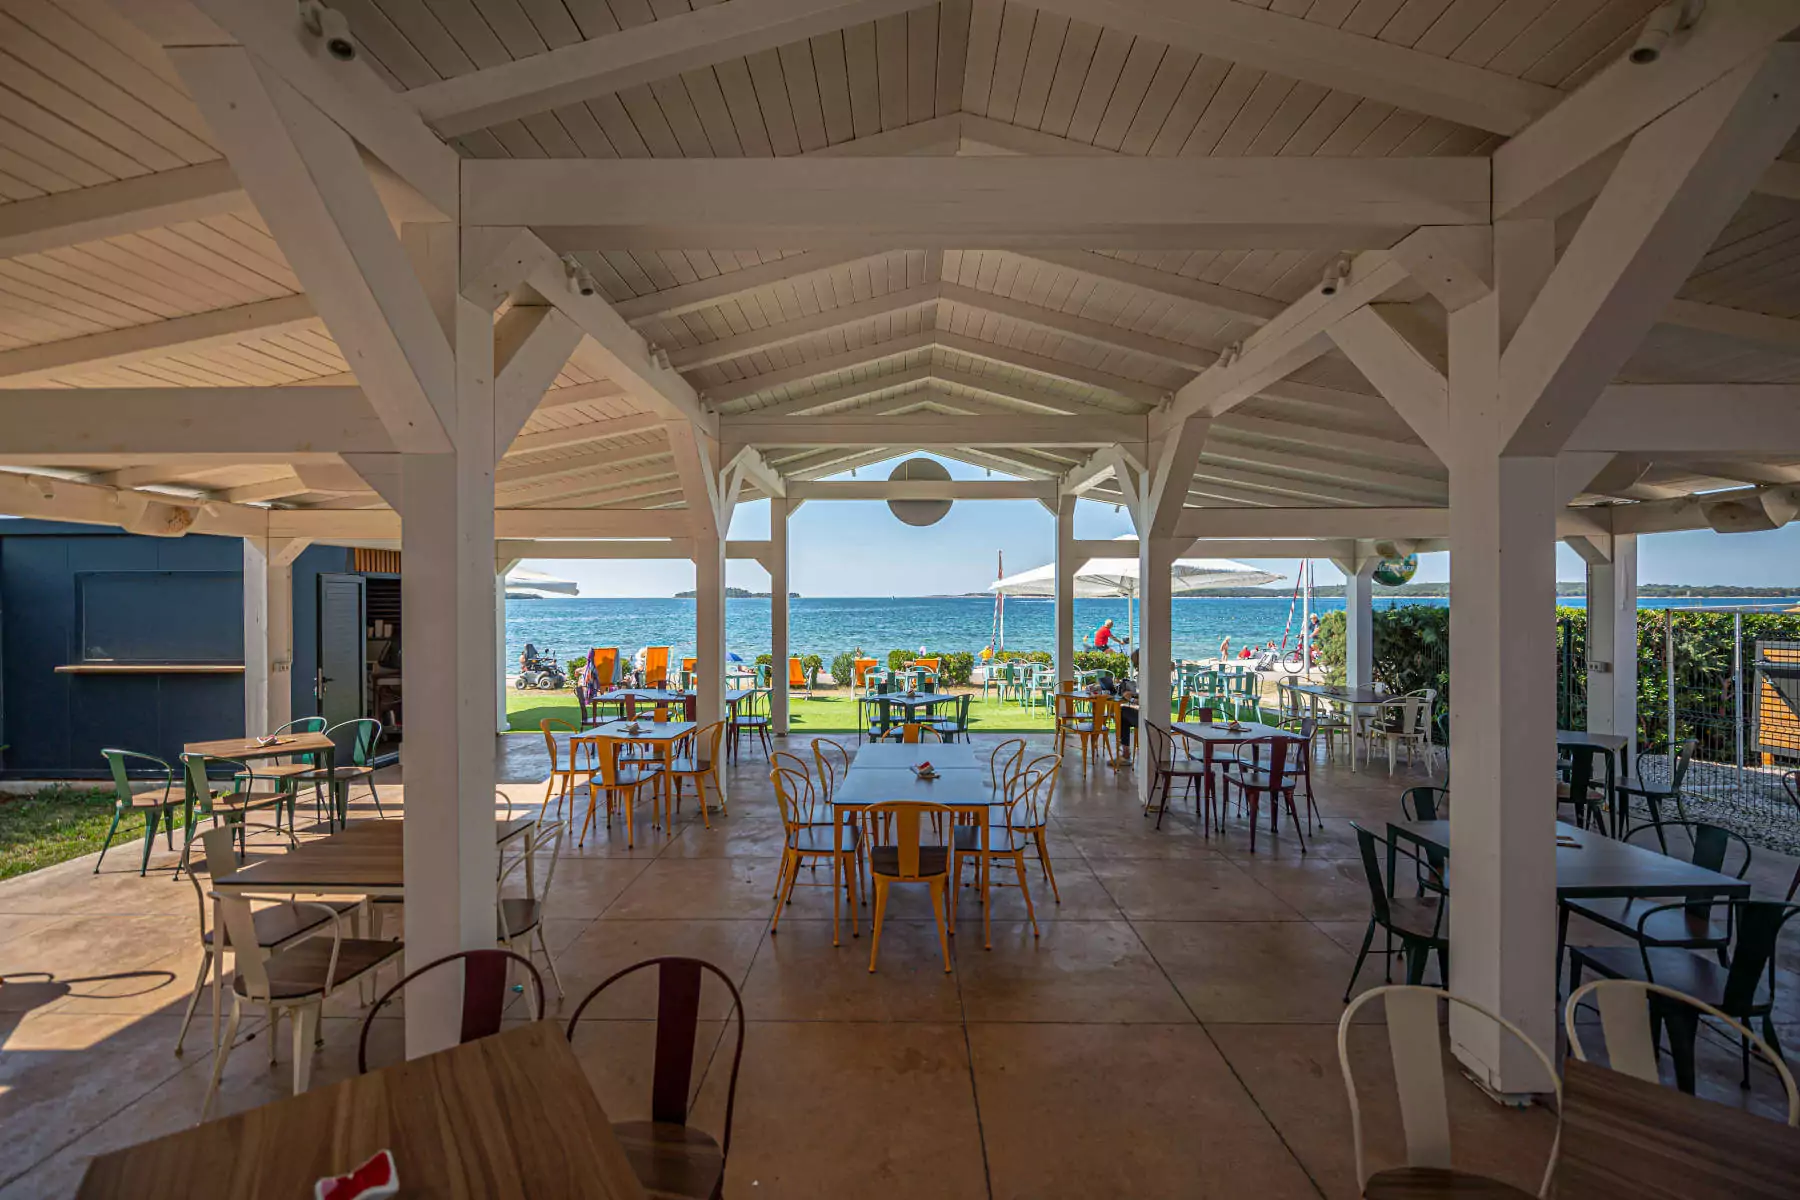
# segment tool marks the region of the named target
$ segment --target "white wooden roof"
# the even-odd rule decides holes
[[[1118,159],[1485,159],[1630,47],[1656,0],[1144,0],[950,1],[914,7],[888,0],[527,0],[337,0],[361,48],[360,61],[469,159],[714,160],[810,156],[1075,158],[1096,188],[1119,176]],[[1236,247],[992,238],[989,244],[781,244],[733,249],[603,244],[577,228],[542,236],[589,270],[602,298],[727,422],[742,417],[777,472],[812,479],[931,440],[826,444],[815,430],[854,419],[952,427],[957,417],[1137,422],[1318,287],[1322,275],[1364,245],[1250,232]],[[258,388],[358,380],[145,20],[146,0],[0,0],[0,389]],[[1213,423],[1186,501],[1196,507],[1442,506],[1446,469],[1352,362],[1335,348],[1255,391]],[[1630,384],[1800,384],[1800,142],[1791,142],[1618,376]],[[683,487],[656,405],[576,352],[495,472],[502,510],[680,507]],[[229,460],[205,453],[29,453],[0,445],[6,469],[231,504],[383,509],[379,492],[328,452]],[[1619,455],[1576,502],[1664,500],[1698,491],[1800,481],[1800,445],[1767,453]],[[1048,440],[944,447],[970,461],[1026,478],[1059,478],[1089,459],[1093,446]],[[382,168],[376,181],[396,223],[418,208],[419,196]],[[1444,310],[1414,282],[1381,294],[1441,327]],[[729,224],[740,197],[709,193],[694,200]],[[1577,203],[1559,221],[1565,245],[1586,211]],[[1116,485],[1101,476],[1087,494],[1110,499]]]

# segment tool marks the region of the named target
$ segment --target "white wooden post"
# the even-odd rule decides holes
[[[1496,429],[1502,414],[1500,351],[1506,317],[1522,306],[1504,304],[1507,260],[1501,257],[1501,287],[1449,317],[1449,473],[1452,586],[1451,629],[1451,759],[1455,783],[1451,838],[1457,869],[1457,902],[1451,911],[1451,989],[1511,1019],[1540,1045],[1554,1045],[1555,809],[1545,798],[1555,759],[1553,635],[1556,475],[1554,457],[1501,457]],[[1542,1090],[1541,1069],[1490,1021],[1452,1014],[1453,1050],[1480,1082],[1501,1093]],[[1519,251],[1548,250],[1549,226],[1522,233]],[[1534,274],[1525,262],[1523,289]]]
[[[493,668],[494,608],[494,341],[492,312],[457,295],[459,249],[454,226],[407,227],[407,241],[440,313],[446,313],[456,355],[451,454],[403,454],[402,601],[407,687],[404,850],[407,890],[406,958],[412,967],[456,951],[493,946],[495,848]],[[453,975],[446,986],[423,988],[407,1004],[407,1049],[411,1058],[455,1044],[458,1036],[460,992]]]
[[[509,665],[506,647],[506,576],[519,563],[517,559],[496,561],[494,577],[494,670],[496,694],[496,732],[504,734],[510,730],[507,708],[507,670]]]
[[[1053,656],[1058,680],[1074,678],[1075,669],[1074,626],[1074,577],[1081,564],[1076,559],[1073,516],[1077,497],[1063,494],[1057,500],[1054,602],[1054,637]]]
[[[245,538],[242,544],[243,657],[244,661],[243,692],[244,734],[249,738],[272,730],[270,706],[272,677],[269,640],[270,612],[270,547],[267,539]]]
[[[697,685],[697,719],[702,726],[724,719],[725,613],[725,539],[716,527],[708,525],[694,530],[694,559],[696,567],[696,653],[699,678]],[[776,661],[774,673],[778,676],[786,671],[785,661]]]
[[[770,499],[770,551],[766,568],[770,576],[770,605],[772,670],[771,722],[774,734],[785,737],[789,731],[790,697],[788,684],[789,632],[788,526],[789,500],[773,495]]]
[[[1171,670],[1172,565],[1182,546],[1179,539],[1147,535],[1140,536],[1140,567],[1137,677],[1139,698],[1140,726],[1137,750],[1139,795],[1146,800],[1154,777],[1149,738],[1142,736],[1141,724],[1150,721],[1167,728],[1170,720]]]
[[[1373,556],[1338,563],[1345,576],[1346,624],[1346,684],[1351,687],[1369,687],[1373,681],[1372,661],[1373,657],[1372,596],[1373,573],[1381,560]]]
[[[1587,639],[1587,730],[1623,735],[1631,739],[1627,763],[1635,762],[1637,670],[1637,542],[1635,535],[1612,535],[1611,559],[1583,556],[1586,561]]]

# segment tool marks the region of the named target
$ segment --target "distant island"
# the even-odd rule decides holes
[[[728,586],[725,590],[726,598],[771,598],[772,594],[767,592],[754,592],[741,588]],[[695,598],[697,592],[691,589],[675,593],[673,598]],[[800,598],[800,593],[791,591],[788,595],[790,599]]]

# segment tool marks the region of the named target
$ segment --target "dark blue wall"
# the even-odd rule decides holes
[[[294,655],[292,673],[292,714],[295,718],[318,714],[318,706],[314,690],[317,659],[318,576],[322,573],[342,573],[350,571],[354,552],[344,547],[312,546],[294,562],[293,573],[294,598],[293,608]]]

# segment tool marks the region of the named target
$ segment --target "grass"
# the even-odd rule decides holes
[[[834,691],[820,690],[812,700],[797,696],[790,703],[790,725],[794,731],[826,733],[855,732],[858,727],[858,707],[852,694],[846,689]],[[1050,714],[1044,708],[1026,709],[1012,701],[1003,703],[990,696],[985,700],[977,693],[970,707],[970,728],[972,732],[1050,732],[1053,723]],[[578,723],[579,711],[572,692],[511,691],[507,693],[508,722],[513,732],[539,732],[538,720],[550,717]]]
[[[9,878],[100,850],[115,812],[112,790],[76,788],[64,785],[27,795],[0,796],[0,879]],[[112,842],[112,852],[130,855],[134,866],[141,857],[145,816],[140,812],[131,812],[122,820]],[[180,814],[173,814],[179,828]]]

